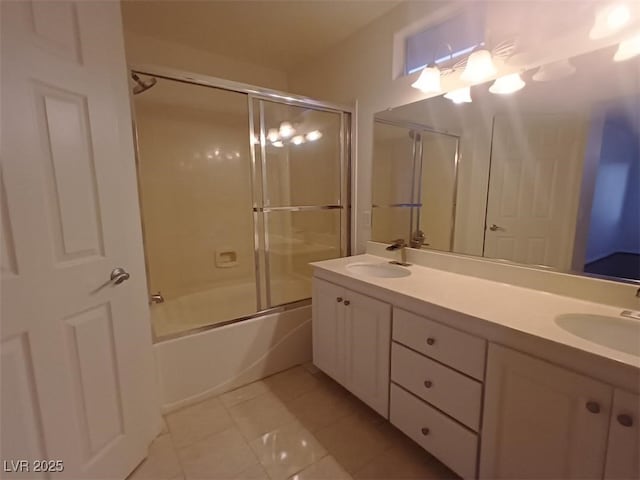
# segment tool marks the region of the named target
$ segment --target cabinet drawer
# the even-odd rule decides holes
[[[445,412],[474,430],[478,431],[481,411],[482,384],[432,360],[408,349],[394,342],[392,346],[391,373],[391,380]]]
[[[478,439],[476,435],[456,422],[392,383],[391,393],[390,422],[422,447],[440,460],[464,478],[474,478],[476,473],[476,456]]]
[[[486,341],[482,339],[444,325],[435,321],[417,315],[394,307],[393,316],[393,339],[409,347],[456,369],[482,381],[484,376]]]

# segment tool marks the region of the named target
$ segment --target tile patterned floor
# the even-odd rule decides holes
[[[258,479],[271,480],[448,479],[458,478],[454,473],[411,441],[372,410],[312,365],[296,367],[170,414],[165,417],[167,427],[151,446],[148,458],[130,475],[129,480],[197,480]]]

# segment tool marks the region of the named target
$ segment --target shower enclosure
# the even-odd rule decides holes
[[[138,93],[133,96],[138,154],[137,162],[147,271],[154,334],[156,339],[164,339],[308,303],[311,290],[311,271],[308,262],[348,255],[349,237],[349,158],[350,112],[346,109],[236,83],[205,77],[184,75],[160,69],[134,69]]]

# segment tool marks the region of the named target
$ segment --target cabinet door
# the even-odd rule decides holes
[[[481,447],[480,472],[482,478],[531,478],[542,479],[601,478],[603,474],[612,389],[604,384],[518,352],[490,344],[485,389],[484,415]]]
[[[345,300],[344,304],[345,324],[346,388],[386,418],[388,417],[390,350],[391,310],[390,305],[375,299],[345,289]]]
[[[604,479],[629,479],[640,478],[640,396],[619,390],[615,390],[610,426],[605,473]]]
[[[343,288],[328,282],[314,278],[313,283],[312,316],[313,352],[313,362],[320,369],[340,383],[344,384],[344,305],[343,300],[344,292]]]

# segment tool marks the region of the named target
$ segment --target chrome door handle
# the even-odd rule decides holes
[[[110,276],[110,280],[112,284],[117,285],[121,284],[122,283],[130,278],[130,274],[120,267],[116,267],[118,268],[113,269]]]
[[[502,230],[503,228],[495,224],[493,224],[488,228],[492,231]]]

